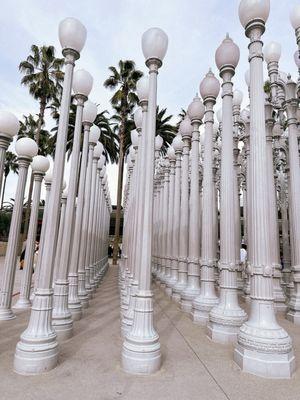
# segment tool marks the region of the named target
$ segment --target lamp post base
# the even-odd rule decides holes
[[[13,307],[15,309],[30,309],[31,307],[31,301],[28,299],[20,297],[16,303]]]
[[[193,303],[192,316],[193,322],[202,326],[206,326],[209,320],[209,314],[212,308],[216,306],[216,304],[217,306],[219,301],[217,297],[207,297],[207,298],[200,295],[195,299],[194,299]]]
[[[0,321],[2,321],[11,320],[16,318],[16,316],[10,308],[0,308]]]
[[[293,351],[283,354],[263,353],[242,347],[240,344],[236,344],[234,351],[234,360],[244,373],[245,372],[258,376],[265,378],[276,378],[280,379],[285,378],[291,378],[292,375],[296,368],[295,357]]]
[[[122,359],[122,364],[124,371],[132,374],[143,375],[148,375],[156,372],[160,369],[161,363],[161,353],[159,340],[159,336],[156,332],[153,326],[153,314],[152,295],[151,291],[139,291],[136,296],[136,300],[133,325],[132,329],[128,335],[127,335],[123,344]]]
[[[286,319],[291,322],[295,324],[300,326],[300,311],[292,310],[290,309],[286,315]]]

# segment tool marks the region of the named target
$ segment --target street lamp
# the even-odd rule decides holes
[[[2,188],[2,182],[5,162],[6,152],[14,136],[18,133],[19,129],[19,122],[15,115],[7,111],[1,110],[0,113],[0,192]]]
[[[69,265],[69,286],[68,307],[72,315],[72,320],[77,320],[81,319],[83,306],[83,308],[88,306],[88,299],[85,287],[85,274],[84,265],[79,262],[79,256],[82,249],[81,240],[83,234],[82,227],[86,179],[86,173],[88,154],[90,130],[97,115],[97,108],[96,104],[88,100],[84,103],[82,119],[83,131],[83,144],[81,156],[81,163],[76,211],[74,229],[73,240]],[[98,141],[98,131],[96,127],[96,136],[94,140]]]
[[[205,126],[204,149],[203,172],[203,192],[202,215],[201,256],[200,264],[201,266],[201,275],[200,279],[201,285],[201,291],[199,296],[194,299],[193,304],[193,321],[205,326],[208,321],[209,313],[214,306],[218,304],[218,298],[215,291],[215,281],[214,272],[217,260],[217,256],[216,252],[217,246],[215,233],[216,229],[215,225],[216,221],[216,209],[213,205],[215,204],[215,196],[213,170],[213,157],[214,115],[213,109],[220,90],[220,83],[210,69],[200,84],[200,92],[205,108]]]
[[[15,305],[14,308],[26,309],[31,307],[30,294],[31,282],[34,264],[34,257],[36,241],[37,230],[40,198],[42,181],[45,174],[50,166],[50,162],[45,156],[38,155],[33,158],[31,165],[34,181],[34,187],[28,233],[26,244],[26,247],[24,263],[24,273],[22,277],[19,299]]]
[[[38,147],[35,141],[27,137],[19,139],[14,146],[18,156],[18,163],[19,167],[18,180],[16,191],[15,200],[11,221],[4,265],[4,269],[0,294],[0,320],[8,320],[16,318],[11,309],[11,306],[16,267],[17,259],[17,253],[21,226],[24,195],[29,165],[38,151]]]
[[[190,123],[192,127],[190,159],[191,166],[190,181],[190,197],[188,206],[189,208],[189,231],[188,235],[189,239],[188,246],[188,277],[187,286],[181,294],[181,306],[184,311],[188,312],[192,312],[192,302],[200,293],[200,282],[199,278],[200,274],[200,267],[199,263],[200,259],[200,231],[201,227],[199,226],[200,214],[200,206],[199,195],[200,187],[199,182],[200,176],[199,171],[200,151],[199,153],[200,136],[199,129],[204,113],[204,107],[198,95],[197,94],[189,106],[187,112],[190,119]],[[184,137],[183,127],[181,125],[181,133]],[[188,133],[190,130],[190,126],[188,126]]]
[[[143,33],[142,44],[143,52],[146,60],[146,64],[149,69],[149,90],[147,120],[145,133],[142,137],[142,145],[148,151],[144,160],[145,179],[141,186],[144,191],[143,216],[143,228],[140,241],[142,243],[140,255],[140,270],[138,291],[136,295],[136,305],[132,329],[125,339],[123,344],[122,359],[122,364],[125,371],[137,374],[149,374],[155,372],[160,368],[161,360],[159,337],[153,326],[153,304],[151,286],[151,262],[152,240],[153,193],[154,151],[156,120],[157,94],[157,74],[167,50],[168,42],[168,38],[164,31],[158,28],[152,28]]]
[[[68,186],[68,194],[65,212],[65,218],[63,228],[60,263],[59,264],[54,285],[53,311],[52,314],[52,324],[60,340],[65,340],[70,338],[73,334],[73,326],[72,315],[68,307],[68,295],[69,287],[68,276],[69,258],[72,241],[72,233],[75,211],[75,203],[77,188],[82,132],[82,119],[84,103],[87,99],[93,85],[93,79],[89,72],[79,68],[74,74],[72,87],[73,86],[74,97],[76,102],[76,115],[74,131],[72,152],[69,181]]]
[[[267,164],[264,99],[263,84],[263,61],[261,37],[265,30],[265,23],[269,15],[270,5],[270,0],[241,0],[239,8],[240,20],[245,29],[245,35],[250,38],[249,51],[250,75],[250,130],[251,134],[250,143],[251,214],[251,226],[249,239],[251,243],[251,253],[248,267],[251,289],[250,293],[251,305],[249,319],[241,327],[238,335],[234,353],[234,359],[243,371],[269,378],[290,377],[295,367],[295,360],[292,347],[292,342],[286,331],[278,325],[275,315],[273,293],[273,271],[270,248],[271,244],[268,216]]]
[[[56,246],[55,240],[59,221],[59,212],[65,161],[71,91],[72,79],[75,60],[80,57],[80,53],[86,41],[86,28],[76,18],[67,18],[59,24],[59,39],[62,46],[62,51],[65,58],[65,71],[63,89],[61,103],[61,110],[58,128],[51,194],[49,201],[49,210],[45,232],[43,255],[40,266],[38,287],[35,293],[29,323],[27,328],[22,334],[16,348],[14,364],[15,371],[22,374],[38,374],[49,370],[53,368],[57,365],[58,355],[58,347],[56,339],[56,334],[53,329],[51,321],[53,294],[52,283],[52,277]]]

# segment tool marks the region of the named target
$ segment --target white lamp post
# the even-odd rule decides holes
[[[38,155],[34,157],[31,166],[34,179],[34,188],[33,195],[30,218],[26,247],[24,263],[24,273],[22,277],[19,299],[15,305],[14,308],[26,309],[31,307],[30,294],[31,282],[34,264],[34,257],[36,241],[39,207],[41,188],[43,178],[48,169],[49,169],[50,163],[46,157]]]
[[[275,314],[273,296],[273,285],[272,278],[273,272],[270,247],[271,243],[270,232],[268,225],[268,208],[267,177],[265,121],[263,84],[263,61],[261,37],[265,29],[265,22],[268,18],[270,7],[270,0],[241,0],[239,8],[240,20],[245,29],[246,36],[250,39],[249,51],[250,73],[250,102],[251,106],[250,113],[250,151],[251,207],[251,224],[250,239],[252,243],[251,248],[251,259],[248,267],[251,283],[251,307],[248,321],[243,324],[239,331],[237,344],[234,353],[234,359],[243,371],[270,378],[290,377],[295,367],[295,362],[291,340],[287,332],[278,325]]]
[[[178,280],[176,284],[173,288],[173,299],[179,302],[181,298],[181,294],[187,285],[187,264],[189,235],[189,184],[188,180],[189,172],[189,156],[190,142],[192,134],[192,127],[190,123],[190,119],[186,116],[185,120],[181,122],[179,129],[183,142],[183,151],[181,173],[181,193],[180,216],[180,241],[179,246],[178,269]]]
[[[180,194],[181,184],[181,160],[183,145],[181,135],[177,134],[173,140],[172,145],[175,151],[176,160],[175,167],[174,192],[173,217],[172,245],[172,249],[171,256],[172,254],[171,276],[170,280],[168,284],[172,290],[172,298],[173,296],[173,288],[176,284],[178,280],[178,264],[180,236],[179,232],[180,224],[180,206],[181,198]]]
[[[198,95],[197,95],[189,106],[188,109],[188,115],[190,119],[192,127],[192,132],[190,158],[191,165],[190,182],[189,216],[189,227],[188,266],[188,280],[186,289],[181,293],[181,306],[184,311],[188,312],[192,312],[192,302],[200,293],[200,282],[199,278],[200,274],[200,269],[199,265],[200,257],[200,231],[201,227],[199,226],[200,214],[200,207],[199,194],[200,186],[199,182],[200,176],[199,171],[200,151],[199,153],[200,141],[200,136],[199,129],[204,113],[204,107]]]
[[[123,344],[122,359],[122,363],[124,370],[131,373],[148,374],[155,372],[160,368],[161,360],[159,337],[153,326],[153,309],[152,292],[150,287],[151,283],[151,262],[152,240],[153,195],[154,151],[156,116],[157,78],[158,70],[166,53],[168,44],[168,37],[160,28],[151,28],[143,34],[142,43],[143,51],[149,71],[149,93],[146,132],[143,144],[147,150],[147,154],[144,161],[145,179],[143,183],[144,192],[144,203],[143,230],[139,241],[142,243],[140,257],[140,270],[138,291],[136,295],[136,305],[132,329],[126,338]]]
[[[87,162],[85,183],[84,194],[84,202],[81,233],[80,242],[81,243],[79,251],[78,272],[79,285],[78,290],[78,295],[82,305],[85,309],[88,305],[88,300],[89,296],[88,289],[90,289],[89,274],[89,269],[86,268],[85,259],[87,249],[88,231],[89,216],[90,208],[92,175],[93,167],[93,155],[94,149],[100,136],[100,129],[94,124],[90,129],[88,148],[88,158]]]
[[[236,257],[237,235],[235,223],[235,201],[234,180],[235,178],[233,158],[233,116],[232,102],[233,98],[232,85],[232,78],[239,60],[239,49],[229,36],[227,35],[217,50],[215,55],[216,63],[223,81],[222,88],[222,139],[221,162],[220,203],[220,259],[219,263],[220,277],[220,300],[218,305],[211,309],[209,316],[208,333],[212,340],[218,342],[223,343],[234,342],[240,327],[247,317],[246,313],[241,309],[238,303],[237,278],[237,271],[238,267]]]
[[[82,248],[81,243],[83,214],[86,179],[86,173],[89,143],[90,129],[97,115],[97,105],[89,100],[85,102],[83,109],[82,122],[84,131],[83,136],[83,145],[81,155],[81,165],[79,178],[79,182],[76,214],[75,218],[74,231],[69,266],[69,288],[68,307],[72,315],[72,320],[79,320],[82,315],[82,307],[86,307],[88,304],[88,298],[85,289],[85,276],[84,265],[79,263],[79,255]],[[98,131],[96,128],[97,133],[94,140],[98,141]]]
[[[6,152],[14,136],[18,133],[19,129],[19,122],[15,115],[7,111],[1,110],[0,113],[0,192],[2,188],[2,182],[5,162]]]
[[[300,5],[298,4],[294,6],[290,13],[290,19],[292,26],[293,27],[295,31],[296,39],[299,50],[299,55],[300,53]]]
[[[220,90],[220,86],[219,82],[210,69],[200,84],[200,93],[204,103],[205,109],[205,127],[204,150],[203,173],[203,194],[202,217],[201,254],[201,292],[199,296],[194,299],[193,306],[193,318],[194,322],[204,325],[207,323],[210,311],[214,306],[218,304],[218,298],[215,291],[215,283],[214,270],[217,262],[216,245],[216,235],[214,227],[215,199],[215,195],[213,173],[213,158],[214,114],[213,108]]]
[[[65,219],[65,215],[67,199],[68,191],[66,188],[66,183],[64,180],[64,184],[62,188],[61,205],[60,210],[59,223],[59,227],[56,242],[55,261],[54,261],[53,282],[55,282],[61,259],[62,242]]]
[[[49,210],[45,232],[43,255],[41,262],[39,276],[39,286],[35,293],[30,319],[28,327],[22,334],[19,343],[17,344],[14,363],[15,372],[26,374],[37,374],[51,369],[56,366],[58,358],[58,348],[55,333],[51,323],[52,303],[53,291],[51,287],[54,260],[55,256],[55,240],[59,219],[59,210],[64,170],[69,113],[72,79],[75,60],[79,58],[80,52],[85,44],[86,36],[86,29],[79,21],[73,18],[67,18],[59,24],[59,37],[63,50],[63,54],[65,58],[65,72],[61,105],[61,112],[59,122],[56,146],[55,160],[53,171],[53,179],[49,204]]]
[[[33,157],[38,153],[38,147],[34,140],[27,137],[25,137],[18,140],[15,145],[15,149],[18,155],[18,162],[19,168],[18,181],[16,191],[15,200],[10,227],[5,259],[4,264],[4,269],[0,294],[0,320],[7,320],[16,318],[11,309],[11,306],[16,267],[18,245],[21,226],[23,207],[24,195],[29,165]]]
[[[65,212],[65,219],[63,227],[61,254],[60,261],[57,272],[54,287],[53,309],[52,316],[52,324],[60,340],[65,340],[70,338],[73,333],[73,323],[71,313],[68,307],[68,290],[69,292],[68,271],[70,250],[72,242],[72,231],[74,224],[75,204],[78,176],[80,156],[80,150],[82,134],[82,116],[84,103],[89,95],[93,85],[93,77],[86,71],[81,69],[74,72],[73,83],[73,90],[75,94],[76,106],[76,114],[70,172],[68,187],[68,194]]]

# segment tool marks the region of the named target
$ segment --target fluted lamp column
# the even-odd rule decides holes
[[[203,198],[202,213],[201,258],[200,263],[201,267],[200,278],[201,286],[201,294],[195,298],[193,302],[193,321],[202,325],[206,325],[209,317],[209,313],[214,306],[218,304],[218,299],[215,288],[215,277],[214,273],[217,259],[216,248],[216,236],[214,226],[214,212],[215,196],[213,170],[213,147],[214,125],[214,113],[213,108],[220,90],[220,85],[218,80],[214,75],[210,69],[209,71],[201,82],[200,87],[200,91],[205,107],[205,126],[204,149],[203,172]]]
[[[158,28],[151,28],[143,34],[142,43],[142,47],[143,51],[149,71],[149,93],[146,132],[143,145],[147,148],[147,155],[144,161],[145,175],[145,179],[142,184],[144,189],[144,203],[143,230],[140,239],[141,246],[139,284],[136,296],[136,302],[132,329],[125,339],[123,344],[122,359],[122,364],[125,371],[136,374],[150,374],[155,372],[160,368],[161,362],[161,355],[159,337],[153,326],[153,304],[151,287],[151,262],[152,240],[153,200],[154,151],[155,147],[156,114],[157,100],[157,74],[167,50],[168,42],[168,38],[164,31]]]
[[[34,157],[31,166],[34,182],[34,186],[30,218],[26,247],[24,263],[24,272],[22,276],[19,299],[13,308],[26,309],[31,307],[30,296],[31,283],[34,264],[34,257],[36,242],[38,219],[40,198],[42,181],[45,174],[49,168],[50,164],[49,160],[43,156],[39,155]]]
[[[213,341],[221,343],[227,343],[236,341],[237,334],[242,323],[246,320],[247,316],[243,309],[238,304],[237,271],[239,267],[236,259],[237,233],[235,223],[235,187],[234,182],[235,176],[233,158],[233,105],[232,78],[235,73],[235,69],[238,63],[240,54],[238,46],[227,35],[217,50],[215,55],[216,63],[223,81],[222,86],[222,139],[221,162],[220,203],[220,258],[219,262],[220,278],[220,295],[219,304],[212,309],[209,314],[208,335]]]
[[[79,58],[80,52],[85,44],[86,36],[86,28],[76,18],[67,18],[59,24],[59,37],[65,58],[65,71],[59,123],[56,145],[56,149],[53,173],[53,179],[49,204],[49,211],[45,233],[43,253],[43,257],[41,261],[40,268],[38,287],[35,293],[29,323],[27,328],[21,335],[19,343],[17,344],[14,362],[14,368],[16,372],[23,374],[38,374],[54,368],[57,364],[58,358],[58,347],[56,339],[56,334],[52,326],[51,320],[53,296],[52,281],[53,268],[55,253],[55,238],[58,226],[59,218],[59,208],[61,196],[61,190],[63,179],[66,150],[72,80],[75,60]]]
[[[265,29],[265,23],[269,16],[270,0],[262,0],[254,5],[252,0],[241,0],[239,8],[239,15],[241,23],[245,29],[245,35],[250,38],[249,51],[250,73],[250,172],[252,200],[251,207],[251,226],[250,239],[252,243],[251,250],[251,261],[248,266],[250,277],[251,293],[250,291],[251,305],[249,319],[241,326],[234,352],[234,359],[243,371],[269,378],[286,378],[290,377],[295,368],[295,361],[291,339],[287,333],[277,322],[274,307],[273,284],[272,279],[273,271],[270,248],[271,242],[270,231],[268,225],[268,217],[267,166],[264,101],[263,82],[263,58],[261,37]]]
[[[31,163],[32,159],[38,153],[38,147],[34,140],[27,137],[17,140],[15,147],[18,157],[19,172],[14,205],[11,221],[7,246],[4,264],[4,268],[0,294],[0,320],[9,320],[15,318],[15,316],[11,308],[12,299],[17,259],[17,254],[19,238],[21,226],[23,207],[24,196],[29,164]]]
[[[76,115],[73,142],[68,189],[68,194],[65,213],[65,219],[63,229],[61,255],[55,282],[54,287],[53,309],[52,316],[52,323],[59,340],[68,340],[73,334],[73,324],[72,315],[68,307],[68,294],[69,290],[68,271],[70,250],[73,236],[72,232],[75,212],[75,203],[77,188],[82,132],[82,117],[84,104],[92,88],[93,82],[93,77],[86,71],[81,69],[74,72],[73,83],[74,96],[76,103]]]
[[[200,176],[199,172],[200,150],[199,152],[200,138],[199,128],[204,114],[204,107],[198,95],[197,95],[189,106],[187,111],[192,127],[192,132],[190,156],[191,169],[190,178],[189,216],[189,226],[188,265],[188,277],[187,286],[181,294],[181,308],[187,312],[192,312],[192,302],[200,293],[200,268],[199,264],[200,260],[200,231],[201,227],[199,226],[200,216],[200,208],[199,193],[200,189],[199,180]],[[181,126],[181,132],[184,139],[183,126]]]
[[[73,320],[79,320],[82,315],[82,308],[88,307],[88,297],[85,288],[85,276],[84,265],[80,263],[80,252],[84,250],[81,245],[83,232],[82,231],[84,204],[84,200],[86,184],[86,175],[88,162],[89,140],[90,135],[93,136],[93,130],[96,130],[96,136],[91,140],[98,141],[98,129],[93,128],[90,134],[90,130],[97,115],[97,108],[96,104],[88,100],[84,103],[82,119],[83,131],[83,142],[81,156],[81,162],[77,200],[77,205],[74,228],[73,241],[71,251],[69,267],[69,288],[68,307],[72,315]]]

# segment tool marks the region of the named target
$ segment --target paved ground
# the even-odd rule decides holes
[[[119,332],[119,300],[117,284],[117,269],[111,267],[83,319],[75,323],[75,334],[73,338],[62,344],[58,367],[44,375],[32,377],[19,376],[12,371],[14,350],[20,334],[25,329],[28,313],[20,312],[16,321],[0,323],[0,400],[15,400],[60,400],[64,399],[105,400],[123,399],[128,400],[211,400],[300,400],[300,367],[291,380],[267,380],[242,373],[232,360],[232,347],[213,344],[205,335],[205,330],[193,324],[189,317],[181,312],[174,303],[169,301],[159,289],[155,289],[155,319],[157,329],[160,335],[163,355],[163,365],[161,371],[150,377],[137,377],[125,374],[120,367],[120,354],[122,342]],[[281,322],[293,337],[298,363],[300,351],[300,330],[282,318]]]

